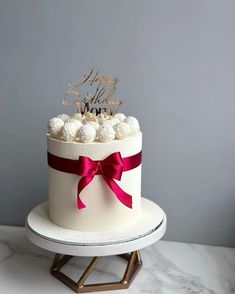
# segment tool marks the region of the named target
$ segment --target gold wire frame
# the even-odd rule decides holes
[[[51,274],[66,285],[77,293],[82,293],[96,291],[116,290],[121,289],[127,289],[130,285],[139,269],[142,267],[142,263],[139,251],[134,251],[129,254],[123,254],[118,256],[127,261],[127,265],[122,280],[115,282],[104,283],[90,284],[84,284],[86,280],[89,276],[92,271],[95,267],[100,257],[93,257],[91,261],[77,282],[73,280],[62,272],[60,270],[63,266],[69,262],[73,256],[67,255],[55,254],[55,256],[50,270]]]

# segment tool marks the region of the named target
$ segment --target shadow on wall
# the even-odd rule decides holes
[[[0,219],[0,224],[4,225],[9,225],[24,226],[25,219],[32,208],[43,202],[48,200],[47,191],[47,186],[40,181],[35,181],[33,175],[29,176],[28,181],[33,184],[27,185],[27,182],[24,182],[24,188],[20,190],[14,191],[16,189],[11,189],[10,196],[4,195],[4,202],[1,206],[5,208],[1,210]]]

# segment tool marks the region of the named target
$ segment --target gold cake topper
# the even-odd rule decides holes
[[[75,104],[77,114],[78,112],[83,114],[89,112],[93,113],[97,115],[104,113],[111,115],[115,114],[118,110],[119,106],[123,104],[123,101],[119,99],[113,98],[113,95],[116,90],[117,86],[118,78],[115,78],[110,75],[106,76],[99,75],[99,70],[95,70],[94,67],[89,73],[84,75],[82,80],[76,83],[69,83],[66,91],[62,99],[62,104],[67,105]],[[87,89],[81,93],[82,88]]]

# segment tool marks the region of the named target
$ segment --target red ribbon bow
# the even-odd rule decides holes
[[[130,208],[132,208],[132,197],[121,189],[115,181],[115,179],[120,181],[122,176],[123,168],[123,161],[120,152],[115,152],[110,155],[102,161],[94,161],[86,156],[80,156],[79,158],[78,171],[78,175],[83,176],[80,180],[78,184],[77,197],[77,205],[79,209],[86,207],[80,198],[80,193],[93,179],[95,175],[102,175],[104,180],[111,189],[115,194],[119,200],[125,205]]]
[[[142,153],[140,152],[134,155],[122,159],[120,152],[113,153],[103,160],[99,161],[94,161],[90,158],[86,156],[80,156],[78,160],[68,159],[59,157],[48,152],[48,162],[49,166],[55,169],[60,171],[69,173],[76,174],[82,177],[78,183],[77,192],[77,207],[80,209],[85,208],[85,204],[81,201],[80,196],[81,191],[92,181],[95,175],[101,175],[106,183],[114,193],[121,203],[130,208],[132,208],[132,196],[123,191],[115,181],[116,180],[121,181],[122,172],[130,170],[137,167],[141,164],[141,157]]]

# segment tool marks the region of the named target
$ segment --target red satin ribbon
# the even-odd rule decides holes
[[[106,183],[114,193],[122,204],[132,209],[132,196],[123,191],[114,179],[121,181],[122,172],[130,170],[138,167],[141,163],[142,151],[136,154],[122,159],[120,152],[113,153],[103,160],[98,161],[94,161],[90,158],[86,156],[80,156],[78,160],[74,160],[60,157],[52,154],[48,152],[48,165],[53,168],[60,171],[68,173],[76,174],[82,177],[78,183],[77,192],[77,207],[80,209],[85,208],[84,204],[81,200],[80,195],[81,191],[92,181],[95,175],[102,175]]]

